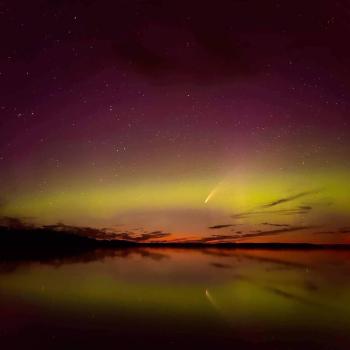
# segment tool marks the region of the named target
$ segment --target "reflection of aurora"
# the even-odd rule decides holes
[[[110,251],[106,256],[96,255],[97,260],[84,258],[73,260],[48,262],[41,264],[32,263],[30,268],[20,264],[11,272],[7,272],[3,263],[0,276],[0,286],[3,294],[21,298],[25,302],[33,303],[41,308],[52,308],[51,301],[55,300],[55,307],[66,312],[84,313],[87,309],[95,313],[114,312],[120,310],[133,314],[150,313],[164,317],[183,316],[190,320],[200,317],[211,318],[213,306],[230,324],[252,322],[274,328],[283,320],[283,327],[307,329],[311,327],[349,329],[350,304],[349,306],[350,285],[345,277],[350,273],[349,252],[313,251],[248,251],[242,250],[234,251],[218,249],[196,250],[159,249],[147,249],[141,252],[129,250],[127,255],[113,255]],[[159,254],[165,258],[159,259]]]

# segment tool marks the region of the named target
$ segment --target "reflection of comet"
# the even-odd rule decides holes
[[[211,294],[210,294],[208,289],[206,289],[205,292],[205,294],[207,298],[210,303],[217,311],[221,311],[219,307],[213,298]]]

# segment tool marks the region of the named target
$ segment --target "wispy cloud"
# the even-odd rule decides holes
[[[145,242],[151,240],[164,238],[170,236],[170,233],[159,231],[153,231],[149,232],[145,231],[143,233],[137,232],[121,231],[117,231],[113,229],[105,228],[98,228],[79,226],[75,226],[67,225],[63,223],[59,223],[51,225],[36,226],[29,224],[22,218],[4,216],[0,218],[0,227],[17,230],[42,229],[49,231],[61,232],[65,232],[74,234],[85,237],[102,240],[123,240],[137,242]]]
[[[268,226],[283,227],[287,227],[291,225],[289,224],[282,224],[272,223],[264,222],[260,224],[263,225]]]
[[[238,219],[247,218],[251,216],[255,216],[271,214],[274,215],[295,215],[306,214],[312,209],[311,207],[305,208],[307,207],[297,207],[295,208],[289,209],[269,210],[260,210],[244,212],[231,215],[232,218]]]
[[[247,233],[239,231],[230,235],[213,235],[199,239],[194,242],[205,243],[212,243],[231,242],[243,239],[258,237],[269,236],[284,234],[313,228],[316,226],[296,226],[294,227],[286,227],[273,230],[269,230],[265,231],[260,230],[252,232],[247,232]]]
[[[231,240],[235,237],[232,235],[211,235],[213,236],[205,237],[201,238],[199,241],[203,243],[209,242],[220,241],[224,241]]]
[[[332,230],[322,231],[314,232],[314,234],[346,234],[350,233],[350,227],[343,227],[338,229]]]
[[[291,202],[310,195],[316,194],[320,192],[320,190],[312,190],[300,192],[290,196],[280,198],[268,203],[259,206],[252,210],[231,215],[232,218],[239,219],[247,218],[251,216],[268,215],[300,215],[309,213],[313,208],[309,205],[298,205],[293,208],[278,209],[268,210],[271,208]]]
[[[119,239],[136,242],[144,242],[155,239],[161,239],[169,236],[172,234],[159,231],[155,231],[151,232],[139,234],[136,234],[127,232],[117,233],[114,234],[114,239]]]
[[[291,196],[278,199],[269,203],[265,204],[260,207],[264,208],[268,208],[272,207],[289,202],[290,202],[303,197],[318,193],[320,191],[318,190],[310,190],[312,191],[307,191],[301,192],[297,194]]]
[[[224,228],[236,226],[233,224],[218,224],[220,225],[216,225],[208,227],[210,229],[219,229]]]
[[[0,226],[12,229],[23,229],[29,227],[29,223],[28,225],[22,218],[15,217],[3,216],[4,217],[0,217]]]
[[[298,226],[296,227],[284,228],[273,230],[263,231],[259,231],[251,233],[245,233],[241,234],[238,236],[234,237],[234,239],[242,239],[258,237],[268,236],[284,234],[293,232],[298,231],[315,228],[315,226]]]

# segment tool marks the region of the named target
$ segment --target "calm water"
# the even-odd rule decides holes
[[[149,249],[115,250],[100,250],[77,256],[44,261],[0,262],[0,342],[4,349],[49,349],[80,348],[85,349],[107,347],[115,349],[144,348],[190,348],[275,349],[350,349],[350,251],[306,251],[228,250],[211,249],[203,250],[153,248]]]

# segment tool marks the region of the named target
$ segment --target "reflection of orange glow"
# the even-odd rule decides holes
[[[56,320],[63,315],[65,322],[74,322],[68,326],[75,340],[78,325],[84,332],[84,340],[89,333],[86,329],[102,330],[101,325],[109,330],[130,329],[130,335],[135,336],[135,321],[146,332],[156,331],[154,339],[159,339],[159,329],[164,328],[171,337],[175,325],[177,331],[183,326],[178,334],[197,334],[199,339],[215,335],[213,347],[225,348],[229,343],[237,346],[237,333],[241,339],[251,340],[254,336],[251,349],[255,349],[260,335],[262,344],[266,345],[266,334],[280,335],[278,346],[297,334],[302,334],[302,343],[307,339],[314,339],[315,334],[326,334],[321,340],[329,339],[331,348],[337,336],[349,340],[346,344],[336,344],[335,348],[349,348],[350,284],[347,277],[350,272],[350,251],[320,250],[316,251],[206,248],[200,249],[160,247],[156,248],[99,249],[75,256],[30,263],[30,269],[25,261],[3,263],[0,275],[0,286],[3,296],[1,303],[5,308],[6,314],[13,315],[8,322],[1,323],[5,335],[9,335],[9,344],[13,344],[12,327],[31,331],[31,323],[38,321],[38,309],[46,325],[51,319],[59,328],[54,332],[63,332],[68,327],[60,327]],[[29,315],[27,311],[33,304],[36,308]],[[117,343],[121,333],[117,332],[115,338]],[[6,311],[10,305],[14,312]],[[91,321],[91,313],[97,316]],[[246,343],[238,348],[247,348]],[[129,317],[120,318],[121,314]]]
[[[325,250],[313,250],[311,254],[309,250],[284,250],[254,249],[250,250],[240,249],[236,249],[236,253],[245,257],[260,259],[267,262],[269,261],[277,263],[281,262],[293,264],[295,266],[305,264],[309,264],[316,265],[323,262],[331,255],[331,259],[334,264],[335,260],[340,262],[345,260],[346,261],[350,261],[350,251],[327,250],[325,255]],[[229,250],[226,250],[227,254],[230,254]]]

